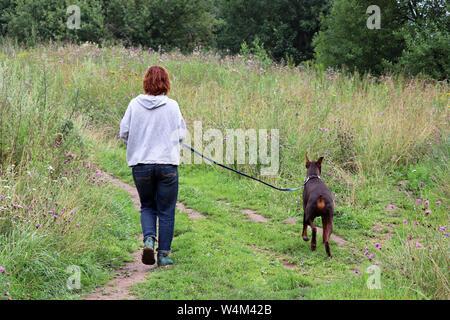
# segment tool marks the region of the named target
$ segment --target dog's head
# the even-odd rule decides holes
[[[321,157],[316,161],[311,162],[306,155],[306,160],[307,176],[311,176],[315,175],[320,176],[321,174],[321,164],[324,157]]]

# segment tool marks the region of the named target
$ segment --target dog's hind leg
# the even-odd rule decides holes
[[[307,235],[307,229],[308,225],[307,221],[304,221],[303,226],[303,228],[302,237],[304,241],[309,241],[309,237]]]
[[[325,245],[325,249],[328,256],[331,257],[331,255],[329,241],[331,234],[332,226],[332,222],[330,218],[331,217],[325,216],[322,217],[323,231],[323,241]]]
[[[313,250],[313,252],[316,248],[316,240],[317,228],[314,226],[312,218],[310,221],[309,219],[309,225],[311,226],[312,230],[311,248],[311,250]]]

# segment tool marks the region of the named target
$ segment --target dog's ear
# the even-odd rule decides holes
[[[318,162],[316,162],[319,167],[321,166],[322,161],[324,158],[325,157],[321,157],[316,161]]]
[[[306,168],[309,168],[310,164],[310,160],[308,158],[306,153],[305,158],[306,164]]]

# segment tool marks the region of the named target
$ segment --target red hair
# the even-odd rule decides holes
[[[147,71],[144,78],[143,85],[144,90],[145,94],[150,95],[162,95],[162,94],[166,95],[170,90],[170,82],[169,75],[167,71],[164,67],[158,66],[151,66]]]

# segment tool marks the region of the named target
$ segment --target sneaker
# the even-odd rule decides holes
[[[142,255],[142,263],[148,265],[152,265],[155,263],[155,259],[154,252],[155,254],[154,247],[154,239],[150,236],[151,237],[147,237],[144,242],[144,247]]]
[[[159,267],[171,265],[173,264],[173,260],[171,260],[168,256],[168,254],[164,253],[158,253],[157,256],[157,264]]]

